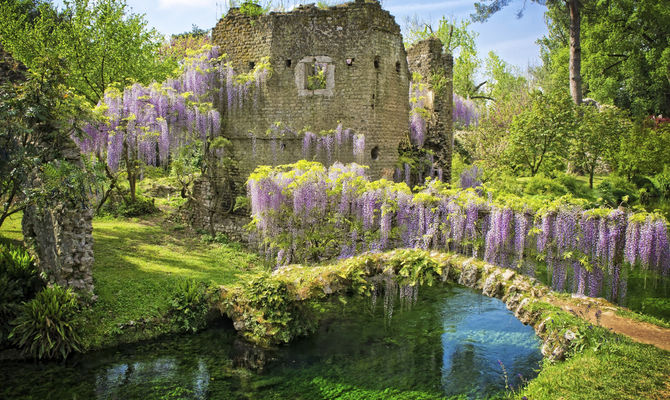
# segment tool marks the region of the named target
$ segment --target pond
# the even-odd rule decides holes
[[[540,342],[531,327],[522,325],[500,300],[486,297],[472,290],[456,286],[421,288],[416,304],[410,309],[397,303],[391,320],[386,317],[382,298],[373,309],[370,299],[349,299],[345,302],[333,302],[328,306],[317,333],[272,351],[263,351],[241,341],[230,326],[218,326],[194,335],[184,335],[72,357],[65,363],[4,363],[0,368],[0,398],[21,399],[314,399],[336,398],[357,399],[431,399],[461,395],[465,398],[491,397],[503,394],[507,382],[515,387],[536,375],[541,359]]]

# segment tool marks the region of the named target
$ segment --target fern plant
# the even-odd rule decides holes
[[[171,307],[169,313],[170,317],[174,323],[176,323],[180,330],[184,332],[195,332],[205,327],[207,322],[207,315],[210,309],[210,305],[208,288],[205,283],[191,279],[181,281],[170,303]]]
[[[14,327],[9,337],[25,354],[38,359],[49,358],[66,358],[72,351],[81,351],[81,341],[76,321],[76,317],[79,310],[76,294],[70,289],[64,289],[58,286],[45,288],[32,300],[24,304],[20,314],[12,323]]]

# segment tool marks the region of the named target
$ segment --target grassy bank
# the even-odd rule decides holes
[[[93,227],[95,262],[93,268],[93,274],[97,301],[84,314],[84,339],[87,348],[92,349],[157,337],[161,334],[175,332],[176,328],[166,317],[170,301],[181,281],[185,279],[195,279],[209,284],[226,285],[239,281],[241,277],[262,268],[261,263],[257,256],[236,243],[206,243],[196,234],[179,225],[165,222],[161,216],[144,219],[94,219]],[[13,242],[22,240],[20,215],[15,215],[0,228],[0,236]]]
[[[538,377],[531,381],[515,398],[537,400],[576,399],[593,400],[600,399],[605,400],[614,399],[623,400],[656,399],[660,400],[670,398],[670,352],[664,351],[650,345],[639,344],[619,335],[606,334],[601,337],[604,344],[575,354],[566,361],[558,363],[545,363]]]

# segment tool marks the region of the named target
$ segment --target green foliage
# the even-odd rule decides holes
[[[629,179],[636,175],[643,175],[652,176],[660,173],[668,166],[670,166],[670,123],[663,123],[656,125],[651,119],[639,120],[633,124],[632,128],[625,131],[621,138],[619,151],[613,157],[613,165],[619,173],[629,178]]]
[[[603,106],[599,109],[588,105],[584,105],[579,108],[579,119],[577,128],[571,142],[570,159],[575,161],[575,165],[580,168],[589,175],[590,188],[593,188],[593,178],[597,167],[607,160],[612,160],[618,149],[618,144],[625,132],[630,129],[628,121],[620,110],[609,106]]]
[[[14,327],[10,335],[15,344],[19,346],[25,354],[39,359],[48,358],[65,358],[72,352],[81,350],[79,328],[77,324],[77,315],[80,309],[76,295],[70,289],[66,290],[58,286],[45,288],[32,300],[24,304],[20,314],[12,323]]]
[[[263,15],[266,11],[262,6],[255,1],[249,0],[243,2],[239,7],[239,11],[243,14],[251,18],[254,18]]]
[[[626,180],[626,179],[616,175],[610,175],[604,179],[596,188],[597,192],[602,200],[602,202],[611,207],[617,207],[623,203],[634,203],[638,198],[638,190],[634,185]]]
[[[670,321],[670,299],[666,298],[658,297],[647,297],[642,300],[640,310],[646,314],[654,315],[664,319],[666,321]],[[667,322],[665,323],[666,327],[670,327]]]
[[[487,78],[484,95],[495,100],[497,102],[504,104],[516,101],[515,97],[521,92],[528,92],[528,83],[525,77],[521,75],[519,70],[506,62],[494,52],[490,51],[485,61],[485,69],[484,73]]]
[[[528,179],[525,183],[524,193],[527,195],[534,196],[560,197],[568,193],[568,188],[557,180],[547,177],[544,174],[540,173]]]
[[[275,343],[287,343],[294,338],[312,333],[316,327],[316,322],[310,312],[309,304],[299,301],[287,282],[274,278],[271,274],[263,273],[252,278],[244,283],[243,295],[237,295],[223,300],[227,307],[240,307],[236,304],[246,302],[247,307],[242,318],[246,327],[245,333],[251,338],[266,344]]]
[[[506,150],[507,158],[512,165],[532,176],[542,169],[550,171],[559,167],[567,155],[567,146],[572,133],[575,129],[576,125],[574,106],[570,98],[555,93],[545,94],[538,92],[533,93],[530,108],[522,112],[513,119],[510,129],[509,145]]]
[[[425,285],[432,286],[437,278],[442,275],[442,267],[434,259],[424,252],[412,250],[398,250],[388,261],[389,267],[393,268],[398,277],[398,283],[412,285],[410,286]]]
[[[59,11],[49,2],[33,2],[35,18],[26,15],[20,3],[12,1],[0,3],[0,39],[9,51],[32,70],[40,70],[43,58],[54,55],[61,61],[63,70],[67,71],[66,84],[79,94],[86,97],[91,104],[96,104],[103,95],[107,87],[115,83],[125,86],[133,82],[148,84],[153,81],[161,81],[176,68],[178,60],[160,57],[158,53],[163,40],[158,32],[147,28],[147,22],[142,15],[130,13],[124,0],[102,0],[93,2],[86,0],[65,0],[63,10]]]
[[[179,283],[173,296],[170,302],[170,307],[168,314],[173,322],[177,325],[179,330],[183,332],[195,332],[205,327],[207,322],[207,315],[210,310],[210,300],[211,294],[207,285],[203,282],[191,279],[186,279]]]
[[[201,175],[205,162],[202,149],[203,147],[201,141],[195,141],[188,145],[180,147],[174,158],[170,162],[170,175],[176,179],[179,184],[182,197],[187,197],[191,194],[193,182]]]
[[[10,332],[11,328],[10,322],[16,318],[20,312],[22,302],[32,299],[44,286],[44,282],[37,268],[31,255],[24,249],[19,247],[0,245],[0,347],[5,342]]]
[[[307,77],[307,90],[317,90],[326,88],[326,67],[314,62],[310,69],[310,73]]]
[[[666,2],[653,0],[583,1],[581,28],[582,72],[585,89],[589,96],[604,104],[611,104],[629,111],[634,115],[662,114],[667,115],[670,109],[668,72],[670,65],[670,15]],[[549,34],[541,41],[544,61],[551,81],[559,82],[564,89],[568,84],[569,21],[565,12],[558,7],[550,7],[547,14]]]
[[[202,235],[200,239],[202,241],[200,242],[211,244],[213,243],[222,244],[234,245],[238,243],[235,243],[231,242],[231,240],[223,233],[216,233],[214,236],[207,234]]]
[[[141,195],[136,195],[134,202],[129,195],[106,203],[103,207],[100,212],[101,215],[109,215],[117,217],[124,217],[128,218],[149,215],[156,213],[159,211],[155,204],[154,198],[145,197]]]
[[[32,297],[43,288],[44,284],[43,280],[32,256],[23,248],[11,246],[0,245],[0,275],[5,275],[11,280],[17,282],[20,286],[22,297],[27,299]]]
[[[62,157],[60,144],[69,139],[70,133],[78,131],[78,122],[89,114],[85,102],[64,88],[62,84],[64,79],[57,67],[58,60],[45,58],[43,67],[39,74],[25,73],[19,69],[15,75],[3,74],[0,78],[0,150],[0,227],[7,217],[39,202],[47,202],[51,199],[81,201],[85,194],[83,188],[87,179],[83,170],[63,161],[53,161]],[[11,61],[4,53],[0,63],[0,70],[12,70]],[[14,76],[13,81],[7,78]]]

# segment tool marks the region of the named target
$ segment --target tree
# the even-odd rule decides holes
[[[569,35],[570,55],[569,60],[570,92],[574,103],[578,105],[582,103],[581,50],[580,34],[581,22],[581,2],[578,0],[532,0],[532,2],[562,9],[569,15]],[[492,15],[500,10],[509,4],[512,0],[486,0],[492,4],[481,2],[475,3],[476,13],[472,15],[474,21],[484,22]],[[517,14],[520,18],[523,14],[523,8]]]
[[[574,107],[569,98],[564,97],[556,93],[544,94],[536,90],[532,95],[531,106],[515,117],[510,127],[509,144],[506,150],[508,159],[515,166],[526,170],[533,177],[545,164],[551,164],[549,168],[553,169],[562,163],[567,155],[568,143],[576,127],[576,113]]]
[[[75,89],[76,93],[85,96],[91,104],[96,104],[110,85],[118,82],[123,86],[136,82],[147,84],[155,80],[162,81],[177,65],[175,60],[158,55],[163,38],[154,30],[147,29],[147,23],[142,15],[128,13],[125,0],[65,0],[63,12],[59,12],[50,3],[21,0],[11,0],[0,3],[0,40],[14,57],[32,69],[38,68],[42,59],[51,53],[61,60],[63,69],[68,72],[65,84]],[[26,13],[25,9],[30,9],[33,13]]]
[[[85,171],[60,160],[62,150],[68,147],[70,135],[78,130],[76,123],[87,115],[87,108],[84,100],[74,95],[63,87],[58,67],[52,67],[56,61],[47,58],[40,67],[41,75],[28,72],[12,59],[0,46],[0,150],[0,223],[0,227],[8,217],[23,210],[27,207],[43,200],[68,198],[78,201],[85,201]]]
[[[653,118],[647,118],[634,124],[631,129],[626,130],[622,136],[620,142],[620,146],[613,160],[613,164],[618,172],[625,176],[630,180],[637,175],[641,175],[652,176],[663,171],[665,166],[670,165],[670,122],[658,122]]]
[[[629,122],[619,109],[609,106],[603,106],[599,109],[590,105],[581,105],[579,116],[579,126],[572,141],[571,152],[571,160],[589,174],[589,185],[592,189],[595,170],[603,161],[612,157],[617,150],[621,138],[629,127]]]
[[[585,95],[597,99],[600,103],[611,104],[623,109],[630,109],[633,115],[670,114],[670,8],[667,3],[654,0],[610,0],[585,3],[581,29],[581,41],[584,52],[582,68]],[[566,35],[568,28],[568,21],[559,13],[549,12],[548,18],[549,35],[541,40],[546,65],[550,65],[554,76],[567,74],[563,63],[567,54],[568,46]]]

